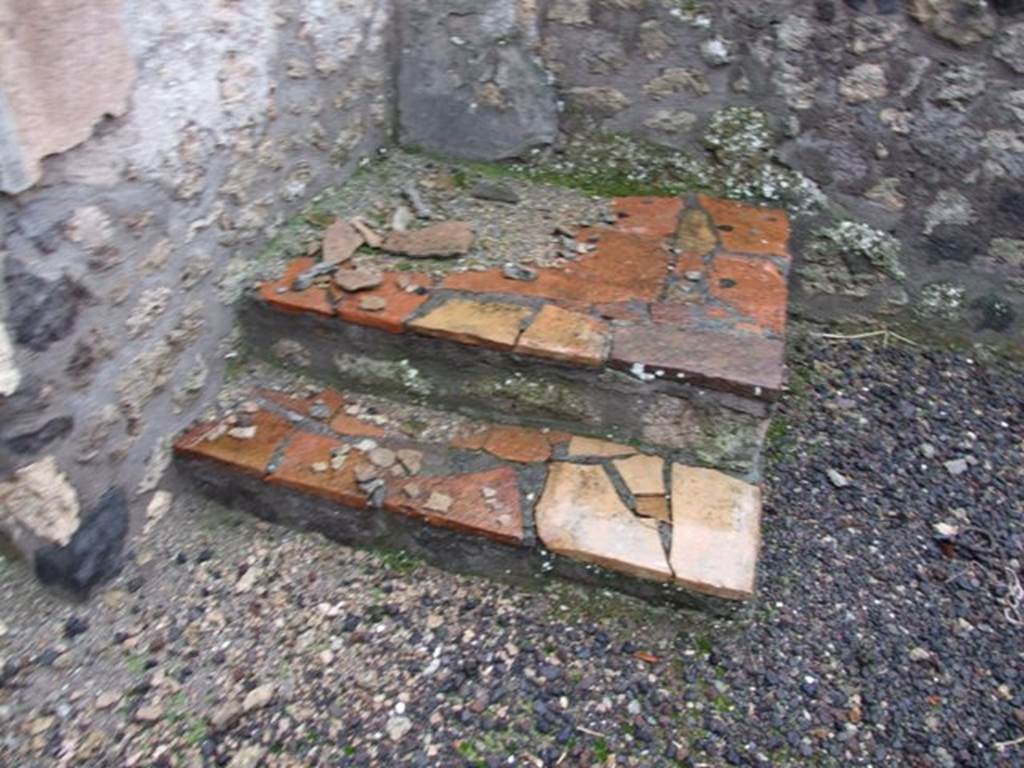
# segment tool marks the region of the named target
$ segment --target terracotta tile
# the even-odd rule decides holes
[[[543,493],[537,505],[535,514],[539,537],[546,547],[552,551],[575,559],[593,563],[642,578],[664,581],[672,578],[655,520],[638,518],[622,502],[604,469],[595,465],[583,465],[559,462],[551,465]]]
[[[409,328],[426,335],[442,337],[468,344],[478,344],[499,349],[511,349],[518,338],[522,325],[533,312],[531,308],[512,304],[456,298],[452,298],[433,310],[409,323]]]
[[[562,268],[539,268],[537,280],[528,282],[506,279],[500,269],[452,274],[443,281],[441,287],[472,292],[510,294],[541,297],[560,302],[572,302],[588,306],[596,304],[634,301],[647,302],[656,300],[667,277],[669,253],[661,244],[651,239],[629,235],[610,228],[598,229],[583,230],[578,237],[584,241],[591,235],[600,235],[597,250]]]
[[[693,305],[671,302],[664,302],[656,304],[652,304],[650,310],[653,323],[660,325],[667,325],[682,328],[691,326],[695,323]]]
[[[467,450],[482,450],[489,434],[489,428],[476,426],[459,431],[452,439],[449,444],[453,448]]]
[[[666,237],[675,233],[679,222],[679,215],[683,208],[683,201],[676,197],[626,197],[615,199],[612,204],[613,210],[620,217],[615,229],[625,233],[656,238]]]
[[[196,427],[176,441],[174,448],[176,453],[223,463],[247,473],[263,475],[276,450],[285,439],[296,430],[287,419],[267,411],[260,411],[252,416],[252,422],[256,429],[256,435],[251,439],[240,439],[224,434],[214,440],[207,440],[205,436],[217,427],[217,423],[209,423]]]
[[[411,315],[429,299],[429,293],[408,292],[403,286],[419,286],[428,289],[432,284],[429,276],[421,273],[385,272],[381,286],[361,292],[357,295],[348,294],[338,303],[337,312],[340,319],[346,322],[379,329],[392,333],[400,333],[404,331],[406,322]],[[386,301],[386,306],[381,311],[369,311],[359,306],[368,297],[377,297]]]
[[[427,226],[420,229],[412,229],[404,231],[394,231],[389,234],[382,246],[384,250],[414,258],[449,257],[467,253],[473,245],[474,235],[469,223],[463,221],[451,220]]]
[[[665,486],[663,473],[664,467],[664,460],[660,457],[639,454],[628,458],[614,460],[614,466],[622,477],[626,486],[635,496],[658,495],[665,496]]]
[[[693,589],[729,598],[747,598],[753,594],[760,541],[760,494],[758,488],[714,470],[674,465],[672,471],[672,514],[673,530],[670,560],[677,581]]]
[[[719,232],[719,237],[725,250],[737,253],[768,254],[789,257],[788,243],[790,231],[788,216],[781,210],[751,206],[733,201],[716,199],[701,195],[699,199],[700,204],[711,216]]]
[[[686,211],[681,218],[676,236],[676,246],[683,255],[700,258],[710,253],[717,247],[718,239],[709,215],[700,209],[693,208]]]
[[[551,444],[547,435],[539,430],[515,426],[496,425],[488,429],[482,449],[503,460],[528,463],[547,461],[551,455]]]
[[[330,423],[331,430],[342,435],[357,437],[385,437],[385,430],[378,425],[363,421],[356,416],[354,416],[341,412],[334,416]]]
[[[287,410],[302,416],[309,416],[316,406],[322,406],[325,417],[321,420],[326,420],[335,414],[344,402],[344,396],[335,390],[327,388],[315,395],[307,396],[299,396],[271,389],[257,389],[254,394]]]
[[[600,367],[606,357],[609,337],[607,324],[590,316],[565,310],[553,305],[545,305],[522,334],[516,346],[515,351],[583,366]]]
[[[317,263],[315,259],[306,257],[294,260],[289,264],[283,277],[275,281],[264,282],[260,287],[259,294],[268,304],[280,310],[292,312],[312,312],[325,315],[334,315],[334,309],[328,297],[328,288],[311,287],[300,292],[290,290],[293,281],[299,274]]]
[[[784,347],[782,341],[720,331],[699,330],[692,328],[682,329],[666,325],[655,325],[650,327],[633,326],[614,329],[611,364],[615,368],[630,371],[641,365],[646,375],[661,370],[667,378],[680,379],[708,387],[766,399],[773,399],[782,391]]]
[[[341,469],[318,472],[313,469],[314,463],[330,463],[332,451],[342,445],[342,441],[331,437],[307,433],[299,433],[289,443],[278,466],[267,478],[270,483],[321,496],[343,505],[359,509],[367,507],[367,497],[360,491],[355,475],[355,467],[363,460],[357,451],[351,451]]]
[[[593,306],[594,311],[603,318],[636,322],[644,321],[647,317],[648,309],[647,303],[636,301],[618,301],[620,302],[598,303]]]
[[[671,523],[670,507],[668,499],[663,495],[658,496],[640,496],[636,497],[636,513],[640,516]]]
[[[571,458],[602,458],[632,455],[636,453],[636,449],[630,446],[616,443],[610,441],[582,436],[575,435],[570,438],[567,455]]]
[[[785,277],[775,264],[763,258],[719,253],[714,258],[709,276],[709,288],[711,295],[732,306],[739,312],[755,319],[763,326],[777,333],[782,333],[786,318],[787,289]]]
[[[512,467],[501,467],[491,470],[468,474],[440,477],[416,477],[414,481],[420,493],[413,499],[402,489],[398,489],[386,498],[383,506],[389,511],[423,519],[433,525],[483,536],[503,543],[522,544],[524,529],[518,475]],[[428,508],[430,497],[435,493],[447,496],[451,501],[446,511],[440,512]]]
[[[526,463],[544,462],[550,458],[553,445],[557,444],[560,433],[544,432],[540,430],[517,426],[501,425],[494,425],[486,427],[474,427],[457,433],[450,443],[453,448],[467,450],[483,450],[502,460]]]

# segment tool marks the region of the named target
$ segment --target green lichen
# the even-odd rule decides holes
[[[966,292],[964,288],[948,282],[936,282],[925,286],[921,292],[916,307],[917,313],[924,317],[952,321],[960,319],[963,315],[966,303]]]
[[[363,386],[369,387],[374,390],[392,391],[396,390],[409,392],[422,396],[433,394],[434,388],[408,360],[393,361],[381,360],[363,356],[347,354],[335,354],[333,361],[336,369],[343,377],[357,381]]]
[[[719,161],[726,165],[739,162],[762,161],[769,156],[775,145],[774,135],[767,115],[759,110],[749,107],[727,107],[716,112],[712,117],[704,133],[704,143],[714,154]]]
[[[518,373],[505,377],[489,377],[468,382],[465,387],[467,394],[490,400],[504,400],[514,409],[539,410],[556,417],[578,419],[585,419],[589,413],[585,399],[574,391],[570,385],[555,381],[527,378]]]
[[[862,297],[867,295],[887,277],[901,282],[906,276],[902,264],[902,247],[897,239],[864,223],[842,220],[815,231],[805,249],[805,262],[799,271],[806,287],[813,291]]]

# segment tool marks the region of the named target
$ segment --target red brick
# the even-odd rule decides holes
[[[626,234],[609,228],[583,230],[578,237],[583,243],[592,235],[599,235],[597,250],[562,268],[551,267],[538,269],[538,279],[528,282],[504,278],[501,269],[453,274],[444,280],[442,288],[484,293],[513,294],[542,297],[561,302],[572,302],[585,306],[635,300],[647,302],[656,300],[667,277],[669,253],[661,244],[649,238]]]
[[[382,437],[386,434],[384,429],[377,425],[363,421],[356,416],[354,416],[341,412],[334,416],[330,423],[330,427],[333,431],[343,435],[361,437]]]
[[[342,321],[378,329],[393,333],[401,333],[405,328],[406,321],[429,297],[428,293],[407,292],[403,286],[419,286],[428,289],[431,285],[431,278],[424,273],[385,272],[382,284],[374,289],[363,291],[356,294],[346,294],[338,304],[337,313]],[[360,308],[360,302],[367,297],[380,297],[388,303],[381,311],[370,311]]]
[[[666,237],[675,233],[679,223],[680,212],[683,208],[683,201],[676,197],[624,197],[613,200],[613,211],[620,217],[615,229],[624,233],[656,238]]]
[[[762,326],[780,334],[785,326],[787,292],[786,279],[775,264],[764,258],[719,253],[714,259],[709,277],[709,288],[711,295],[735,308],[740,313],[755,319]]]
[[[682,374],[682,380],[712,388],[772,400],[780,393],[783,382],[783,365],[784,347],[782,341],[728,332],[673,327],[668,325],[655,325],[650,327],[632,326],[613,329],[612,367],[628,371],[636,364],[642,365],[647,373],[663,370],[666,378],[679,380],[678,374]]]
[[[259,294],[270,305],[283,311],[294,312],[312,312],[329,316],[334,314],[334,308],[328,296],[328,289],[314,286],[300,292],[291,291],[291,286],[294,280],[299,274],[317,263],[315,259],[306,257],[294,260],[289,264],[283,277],[275,281],[264,282],[260,287]],[[287,289],[281,293],[280,289]]]
[[[256,435],[251,439],[240,439],[224,434],[214,440],[207,440],[205,436],[218,426],[216,422],[203,424],[191,430],[176,441],[174,448],[176,453],[197,458],[212,460],[251,474],[263,475],[272,457],[283,441],[296,430],[287,419],[266,411],[260,411],[252,416],[252,422],[256,429]]]
[[[325,389],[318,394],[301,397],[272,389],[258,389],[254,394],[259,397],[276,404],[282,408],[302,416],[308,416],[313,406],[319,402],[325,406],[331,416],[340,408],[344,401],[344,396],[335,390]]]
[[[337,470],[328,469],[323,472],[313,471],[313,464],[323,462],[329,465],[333,450],[341,446],[341,441],[330,437],[307,433],[299,433],[290,441],[278,466],[267,478],[270,483],[323,497],[349,507],[360,509],[367,507],[367,499],[360,490],[353,469],[362,459],[357,451],[351,451],[342,467]]]
[[[462,475],[435,477],[416,476],[405,483],[395,483],[396,487],[384,502],[384,509],[424,520],[433,525],[485,537],[503,543],[522,544],[524,527],[517,471],[509,467],[501,467],[492,470]],[[442,493],[452,498],[451,507],[443,513],[426,509],[426,503],[432,492]],[[420,488],[420,493],[414,500],[400,487],[413,483]],[[489,498],[483,493],[486,487],[494,492]]]
[[[711,216],[719,232],[719,237],[725,250],[736,253],[775,255],[788,258],[789,223],[787,215],[781,210],[751,206],[733,201],[716,199],[701,195],[699,199],[700,204]]]

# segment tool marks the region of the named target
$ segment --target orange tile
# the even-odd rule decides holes
[[[518,473],[510,467],[502,467],[491,470],[463,475],[436,477],[417,476],[414,481],[421,491],[415,499],[411,498],[399,487],[385,499],[384,509],[424,520],[432,525],[483,536],[499,542],[514,544],[522,544],[524,527],[519,486]],[[433,492],[450,498],[449,508],[443,512],[427,509],[427,503]]]
[[[542,297],[561,302],[576,302],[585,306],[634,300],[645,302],[656,300],[667,277],[669,252],[655,240],[624,233],[611,228],[594,228],[581,231],[578,238],[585,242],[590,235],[600,235],[595,251],[562,268],[551,267],[538,269],[538,279],[528,282],[511,280],[504,277],[500,269],[452,274],[443,281],[442,288],[473,292],[508,294]]]
[[[551,455],[551,444],[548,436],[539,430],[515,426],[495,425],[488,430],[483,442],[482,449],[503,460],[527,463],[547,461]]]
[[[328,297],[327,288],[312,287],[300,292],[291,291],[291,286],[294,280],[299,274],[317,263],[316,259],[305,257],[294,260],[289,264],[283,277],[278,280],[265,282],[260,287],[259,292],[262,299],[275,308],[291,312],[313,312],[325,315],[334,315],[334,309]]]
[[[256,429],[256,435],[251,439],[240,439],[224,434],[213,440],[207,440],[206,436],[217,427],[219,423],[206,423],[191,430],[176,441],[174,448],[176,453],[197,458],[213,460],[251,474],[263,475],[274,453],[284,440],[296,430],[287,419],[267,411],[260,411],[252,416],[252,422]]]
[[[522,334],[515,348],[517,352],[584,366],[599,367],[606,357],[608,344],[608,325],[602,321],[584,314],[569,311],[553,305],[545,305]]]
[[[307,433],[299,433],[290,441],[278,466],[267,478],[269,483],[321,496],[343,505],[359,509],[367,507],[367,499],[359,488],[353,471],[361,459],[357,451],[351,451],[342,467],[337,470],[328,469],[320,473],[313,469],[313,464],[323,462],[329,464],[332,457],[332,451],[342,445],[341,441],[330,437]]]
[[[742,314],[753,318],[763,326],[779,334],[785,326],[787,294],[786,280],[779,268],[771,261],[761,258],[719,253],[713,260],[709,277],[709,289],[712,296],[728,304]]]
[[[716,199],[701,195],[699,199],[700,204],[711,216],[719,232],[719,237],[724,248],[730,252],[775,255],[789,258],[788,243],[790,231],[788,216],[781,210],[751,206],[733,201]]]
[[[384,429],[377,425],[363,421],[355,416],[340,412],[334,416],[330,423],[330,427],[333,431],[346,436],[367,437],[382,437],[386,434]]]
[[[647,312],[647,304],[642,302],[628,301],[617,301],[619,302],[599,303],[594,305],[593,310],[603,318],[613,320],[621,320],[637,322],[645,320]]]
[[[340,408],[344,401],[344,395],[332,389],[325,389],[318,394],[306,397],[301,397],[270,389],[257,389],[254,394],[283,408],[302,416],[308,416],[315,404],[322,404],[328,412],[328,419]]]
[[[381,285],[373,289],[345,295],[337,307],[337,314],[343,321],[386,331],[392,333],[404,332],[406,320],[430,297],[428,293],[407,292],[403,286],[418,286],[429,289],[432,281],[428,275],[421,273],[396,272],[384,272],[384,279]],[[387,302],[385,309],[378,311],[368,311],[360,307],[360,302],[367,297],[379,297]]]
[[[656,238],[666,237],[675,233],[678,225],[680,213],[683,208],[683,201],[676,197],[626,197],[615,199],[612,204],[613,210],[619,217],[616,227],[619,232]]]
[[[523,325],[534,311],[528,307],[502,302],[452,298],[420,317],[410,322],[408,327],[422,334],[450,339],[466,344],[479,345],[504,350],[510,349],[515,345]]]
[[[471,428],[460,431],[451,439],[450,446],[453,448],[467,450],[482,450],[489,433],[489,429],[485,427],[471,427]]]

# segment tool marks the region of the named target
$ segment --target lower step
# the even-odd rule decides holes
[[[455,415],[364,396],[358,397],[307,389],[294,391],[257,390],[236,399],[220,418],[194,426],[175,441],[176,463],[217,499],[263,517],[356,545],[403,549],[443,567],[495,576],[539,578],[550,572],[688,606],[716,610],[753,595],[760,536],[760,489],[719,471],[677,463],[671,454],[644,453],[633,446],[548,430],[481,423]]]

